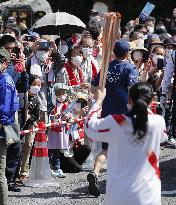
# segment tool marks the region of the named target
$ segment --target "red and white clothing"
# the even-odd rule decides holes
[[[61,124],[60,125],[56,125],[51,128],[48,133],[48,149],[68,149],[69,147],[69,135],[67,133],[67,125]],[[56,113],[61,116],[64,110],[67,108],[68,104],[69,103],[59,103],[57,102],[55,107],[52,113],[53,114],[55,115]]]
[[[81,68],[76,68],[78,69],[73,70],[71,61],[67,61],[61,71],[58,73],[57,80],[58,83],[63,83],[68,86],[78,86],[83,83],[84,83],[84,76],[83,72]]]
[[[108,152],[107,186],[106,191],[106,205],[161,205],[161,185],[159,173],[159,157],[160,143],[166,141],[167,137],[165,129],[165,122],[162,116],[156,115],[149,111],[148,118],[148,132],[144,139],[139,142],[136,141],[133,135],[133,128],[131,118],[124,115],[110,115],[105,118],[98,119],[98,110],[100,110],[98,105],[94,103],[89,113],[85,123],[85,129],[88,136],[94,140],[109,143]]]

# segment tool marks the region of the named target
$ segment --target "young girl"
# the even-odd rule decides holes
[[[101,92],[99,89],[95,95],[95,103],[92,107],[85,123],[86,131],[87,135],[93,139],[99,141],[107,142],[109,144],[108,153],[108,169],[107,178],[106,201],[107,205],[161,205],[161,189],[160,172],[158,163],[159,157],[160,143],[166,141],[167,137],[165,129],[165,123],[163,117],[152,113],[148,108],[148,107],[153,97],[153,91],[151,86],[146,83],[138,83],[129,88],[129,99],[128,103],[129,111],[127,115],[110,115],[103,119],[98,119],[97,114],[105,96],[105,91]],[[93,179],[88,179],[90,184],[94,184],[90,181]]]
[[[40,103],[37,94],[39,93],[41,86],[41,81],[39,77],[34,75],[31,75],[29,81],[29,85],[30,87],[28,93],[28,116],[24,126],[23,129],[26,130],[33,128],[34,128],[35,123],[38,121],[39,117],[40,109],[39,110]],[[34,141],[35,133],[29,133],[23,137],[23,143],[24,141],[22,148],[22,157],[20,179],[22,181],[26,181],[28,177],[29,173],[29,158],[31,153],[32,147]],[[22,112],[24,113],[24,109],[26,108],[23,108]]]
[[[66,126],[67,125],[56,125],[50,129],[48,135],[48,141],[49,157],[51,166],[53,169],[53,175],[61,178],[65,177],[65,175],[60,168],[60,150],[68,150],[69,146],[69,137],[67,133]],[[64,117],[63,114],[64,110],[66,109],[68,105],[67,98],[67,92],[69,89],[65,84],[61,83],[56,83],[54,86],[54,92],[56,99],[55,107],[54,108],[52,112],[53,120],[54,121],[58,120],[56,119],[61,119]]]

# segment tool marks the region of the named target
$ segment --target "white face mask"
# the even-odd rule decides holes
[[[59,96],[56,98],[58,102],[62,103],[63,102],[67,99],[67,96],[66,95],[62,95],[60,96]]]
[[[49,52],[43,51],[37,51],[36,53],[36,57],[40,60],[38,61],[44,62],[48,57],[49,56]]]
[[[134,51],[133,53],[133,57],[135,61],[140,60],[142,56],[142,53],[139,51]]]
[[[166,56],[169,57],[173,51],[173,49],[166,49]]]
[[[38,86],[30,86],[30,92],[35,95],[37,95],[40,91],[40,87]]]
[[[148,29],[148,33],[152,34],[154,31],[154,27],[153,26],[149,26]]]
[[[60,49],[63,54],[66,54],[68,51],[68,46],[66,45],[61,45]]]
[[[71,57],[71,61],[74,65],[78,67],[79,66],[81,65],[83,59],[82,56],[74,56],[76,57]]]
[[[82,50],[84,58],[87,58],[93,54],[93,49],[91,48],[82,48]]]
[[[160,55],[154,54],[153,53],[153,58],[152,58],[155,65],[157,65],[157,63],[158,59],[164,59],[164,57]]]

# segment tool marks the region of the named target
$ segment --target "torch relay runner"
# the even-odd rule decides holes
[[[161,116],[153,114],[151,110],[148,107],[152,100],[153,96],[153,89],[149,84],[140,82],[133,85],[129,90],[128,104],[129,110],[127,114],[118,114],[108,115],[107,117],[99,119],[98,114],[106,94],[106,90],[98,89],[95,94],[95,102],[92,106],[86,119],[85,128],[87,134],[91,139],[103,142],[107,142],[109,144],[108,151],[108,160],[107,179],[106,196],[105,205],[129,205],[133,204],[138,205],[161,205],[161,186],[159,164],[158,162],[159,158],[160,143],[168,140],[167,137],[164,118]]]

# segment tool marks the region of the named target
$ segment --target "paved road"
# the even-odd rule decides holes
[[[67,177],[64,179],[55,179],[58,183],[59,187],[37,188],[22,187],[21,186],[22,190],[19,194],[11,192],[10,193],[9,205],[36,205],[34,204],[43,205],[96,205],[103,204],[105,195],[105,183],[106,173],[107,172],[103,171],[100,178],[100,185],[102,194],[99,198],[95,198],[91,196],[87,195],[87,187],[86,176],[89,171],[85,171],[77,174],[67,174]],[[162,191],[169,191],[176,190],[176,150],[173,148],[166,148],[161,151],[160,161],[161,173],[162,187]],[[172,195],[162,195],[162,205],[176,205],[176,194]]]

